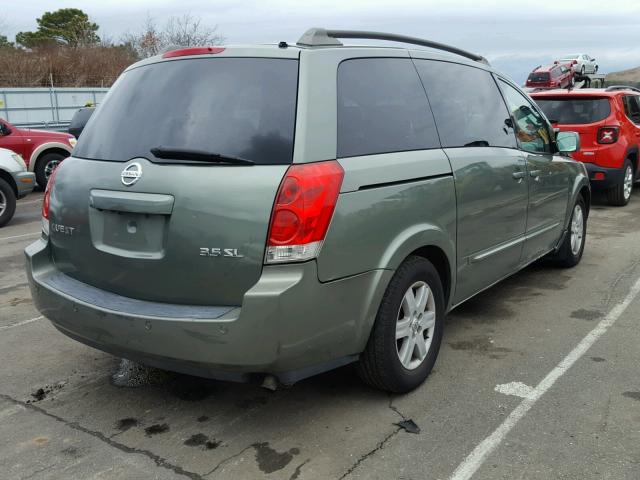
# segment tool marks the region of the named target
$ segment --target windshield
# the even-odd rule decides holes
[[[161,62],[132,69],[120,77],[89,123],[75,149],[74,156],[83,158],[116,161],[126,161],[140,156],[158,163],[164,162],[150,154],[151,149],[162,145],[244,158],[259,164],[286,164],[292,162],[297,89],[298,60],[259,58],[212,58],[208,57]]]
[[[597,122],[606,118],[610,113],[610,107],[608,98],[534,98],[535,101],[551,121],[561,124],[587,124]]]

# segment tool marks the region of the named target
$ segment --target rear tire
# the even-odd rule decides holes
[[[38,159],[35,168],[36,180],[39,186],[44,190],[46,187],[48,179],[52,172],[62,160],[66,157],[58,153],[48,153]]]
[[[16,207],[16,196],[12,187],[5,180],[0,178],[0,227],[1,227],[8,223],[14,215]]]
[[[397,270],[387,288],[378,311],[375,322],[366,347],[357,366],[358,373],[364,382],[378,389],[399,393],[411,391],[423,383],[433,368],[438,354],[442,338],[444,322],[445,298],[441,280],[435,267],[426,259],[416,256],[410,256]]]
[[[616,206],[624,206],[629,203],[634,183],[634,173],[633,166],[630,161],[626,159],[623,166],[623,174],[619,184],[607,191],[607,198],[610,204]]]
[[[570,268],[576,266],[580,261],[582,257],[586,240],[587,218],[587,211],[585,202],[581,195],[577,201],[573,208],[568,230],[561,246],[557,252],[550,259],[558,265],[565,268]]]

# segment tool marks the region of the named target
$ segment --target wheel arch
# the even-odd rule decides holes
[[[38,162],[44,155],[51,153],[58,153],[66,157],[70,156],[72,151],[71,147],[64,144],[60,142],[47,142],[40,145],[33,151],[30,157],[29,164],[29,171],[34,172]]]
[[[17,186],[15,180],[11,174],[6,171],[2,169],[0,169],[0,179],[4,180],[9,184],[17,198],[18,194],[18,191]]]
[[[403,231],[390,245],[381,259],[379,267],[385,269],[396,270],[410,255],[418,255],[432,262],[440,275],[445,292],[447,308],[451,298],[451,294],[455,289],[456,276],[455,271],[455,227],[451,227],[451,231],[446,231],[434,225],[428,224],[420,224]]]
[[[568,229],[574,206],[576,203],[579,196],[582,196],[585,202],[587,211],[586,214],[588,216],[591,206],[591,197],[592,199],[590,181],[588,175],[582,165],[582,169],[575,175],[571,189],[567,206],[563,232]]]
[[[631,145],[627,150],[625,158],[630,160],[633,166],[636,176],[636,178],[638,174],[639,160],[639,149],[637,145]]]
[[[411,253],[410,256],[419,256],[431,262],[437,270],[442,282],[445,295],[445,305],[449,305],[451,290],[452,271],[450,262],[444,250],[434,245],[428,245],[419,248]]]

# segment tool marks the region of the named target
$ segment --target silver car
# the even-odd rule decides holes
[[[8,223],[14,215],[16,207],[16,200],[25,196],[32,191],[35,185],[35,174],[28,171],[25,163],[23,159],[19,154],[7,149],[0,148],[0,228]]]
[[[583,53],[579,53],[577,54],[569,54],[561,57],[559,60],[560,63],[565,63],[572,64],[574,71],[578,74],[582,76],[586,74],[595,74],[598,70],[598,66],[595,59],[588,55]]]

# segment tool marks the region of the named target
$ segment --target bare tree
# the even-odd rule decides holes
[[[210,27],[203,24],[201,18],[188,13],[181,16],[173,16],[168,19],[163,29],[158,29],[156,22],[151,16],[147,16],[145,23],[141,31],[123,36],[123,43],[131,46],[141,58],[145,58],[156,55],[171,47],[180,47],[214,45],[223,43],[225,38],[217,32],[217,26]]]
[[[180,17],[170,17],[163,32],[164,39],[167,44],[187,47],[190,46],[197,46],[216,45],[224,42],[224,37],[217,32],[217,26],[210,27],[203,25],[200,17],[195,17],[188,13]]]

